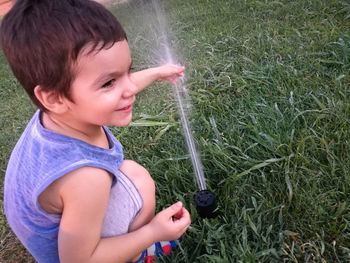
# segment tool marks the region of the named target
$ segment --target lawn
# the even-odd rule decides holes
[[[183,238],[178,252],[159,262],[223,262],[350,262],[350,23],[350,5],[348,1],[324,0],[267,1],[249,0],[172,0],[162,1],[166,26],[157,27],[157,18],[152,11],[151,1],[132,0],[129,4],[110,7],[126,28],[133,53],[135,70],[159,63],[163,53],[158,43],[164,30],[177,61],[186,66],[187,87],[192,101],[190,119],[203,163],[208,188],[218,195],[220,214],[216,219],[201,219],[197,214],[191,197],[198,190],[186,147],[171,87],[167,85],[156,85],[140,94],[134,116],[134,123],[126,128],[112,128],[124,146],[126,157],[136,160],[149,169],[157,184],[158,208],[160,209],[178,199],[183,201],[190,210],[193,222],[191,228]],[[35,109],[12,76],[2,55],[0,61],[0,130],[0,179],[4,174],[10,152]],[[4,216],[0,211],[0,262],[32,262],[30,258],[8,229]]]

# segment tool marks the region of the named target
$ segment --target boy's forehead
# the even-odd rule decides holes
[[[96,47],[92,44],[88,44],[90,45],[83,48],[85,49],[80,53],[74,66],[76,75],[76,77],[80,76],[84,76],[89,78],[93,78],[101,74],[105,74],[105,72],[116,72],[114,73],[129,71],[132,61],[129,46],[127,41],[120,41],[113,44],[107,45],[101,49],[101,45]]]
[[[79,58],[87,57],[96,55],[97,54],[102,50],[108,50],[114,47],[120,49],[120,52],[123,53],[127,52],[128,53],[130,52],[128,42],[125,40],[121,40],[123,41],[120,41],[112,43],[105,43],[101,42],[96,44],[97,43],[88,43],[83,47],[79,53],[78,58],[79,61]]]
[[[89,44],[83,48],[79,54],[77,59],[75,63],[75,67],[79,70],[79,68],[84,67],[88,64],[93,62],[98,63],[105,63],[120,64],[131,63],[131,55],[128,43],[125,39],[124,41],[115,42],[115,43],[109,44],[102,46],[102,44],[97,45]]]

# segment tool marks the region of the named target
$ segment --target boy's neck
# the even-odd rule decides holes
[[[98,147],[105,148],[109,148],[108,140],[105,133],[103,128],[101,126],[80,124],[66,119],[61,116],[46,112],[42,112],[41,120],[42,124],[45,128],[60,134],[77,139],[81,140],[87,143]]]

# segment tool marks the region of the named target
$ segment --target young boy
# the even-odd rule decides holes
[[[132,61],[125,32],[114,16],[100,4],[89,0],[18,0],[3,20],[1,26],[1,45],[14,74],[39,109],[31,119],[13,151],[6,172],[4,188],[4,209],[9,224],[17,236],[38,262],[114,262],[145,261],[145,248],[160,247],[159,241],[178,239],[190,226],[190,215],[179,201],[155,215],[155,189],[154,182],[145,168],[133,161],[124,159],[121,145],[108,130],[107,125],[124,126],[130,124],[135,95],[156,80],[169,80],[173,82],[183,74],[183,68],[172,65],[166,65],[137,72],[130,73]]]

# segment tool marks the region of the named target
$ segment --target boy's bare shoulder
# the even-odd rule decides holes
[[[91,195],[94,190],[99,187],[101,191],[103,189],[109,193],[108,189],[110,189],[112,183],[112,179],[110,174],[106,171],[102,169],[93,167],[82,167],[71,172],[65,175],[58,179],[50,185],[40,194],[39,198],[39,202],[41,206],[46,212],[58,214],[62,213],[64,205],[65,199],[78,198],[84,197],[86,195]]]
[[[143,166],[135,161],[131,160],[124,160],[121,165],[119,170],[129,177],[133,177],[132,178],[136,177],[135,179],[137,179],[137,177],[146,175],[146,176],[150,176],[149,171]]]
[[[147,172],[148,174],[148,170],[145,167],[133,160],[124,160],[121,165],[120,168],[121,171],[124,172]]]
[[[132,160],[124,160],[120,168],[120,171],[128,177],[138,189],[141,189],[142,185],[143,187],[145,186],[145,182],[153,182],[153,180],[150,174],[147,169],[138,163]],[[154,187],[153,183],[152,185],[149,185],[149,187]],[[144,180],[147,179],[149,180]]]

